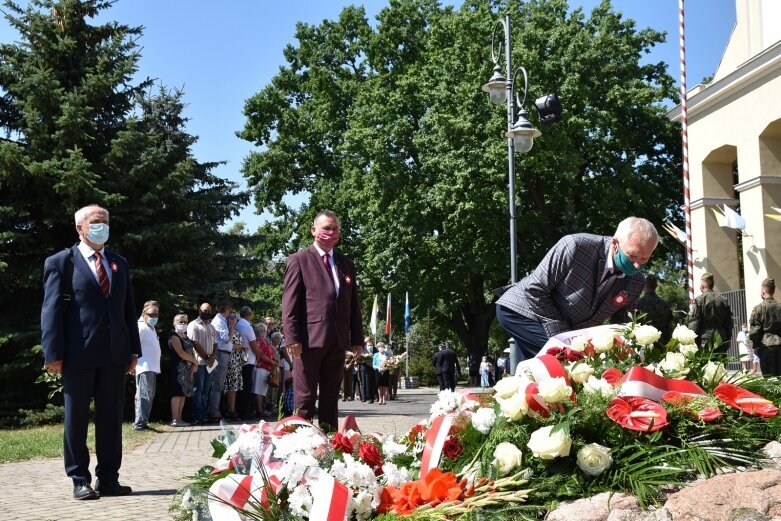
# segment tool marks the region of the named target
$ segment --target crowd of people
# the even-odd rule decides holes
[[[218,423],[221,419],[250,421],[275,418],[278,397],[292,394],[292,364],[273,317],[266,317],[263,321],[253,324],[253,312],[247,305],[236,310],[227,299],[217,306],[217,313],[212,313],[212,305],[206,301],[199,306],[199,314],[193,321],[185,314],[177,314],[169,331],[163,335],[167,340],[167,351],[161,350],[158,330],[159,302],[149,301],[144,304],[138,324],[142,355],[138,359],[135,374],[136,385],[134,429],[141,430],[147,429],[156,389],[156,375],[166,371],[170,397],[171,427],[184,427],[193,424]],[[191,400],[192,418],[190,422],[183,420],[182,415],[187,397]],[[283,412],[291,415],[293,407],[288,399],[288,407]]]

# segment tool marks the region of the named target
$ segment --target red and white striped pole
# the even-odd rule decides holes
[[[680,66],[681,112],[683,167],[684,195],[684,203],[686,246],[688,289],[690,304],[694,302],[694,288],[693,255],[691,227],[690,188],[688,150],[687,92],[686,81],[685,38],[684,9],[684,0],[679,0],[679,32]]]

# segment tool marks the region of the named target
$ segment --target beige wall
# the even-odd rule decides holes
[[[691,90],[688,97],[689,170],[692,216],[692,243],[695,265],[695,282],[705,270],[714,273],[717,292],[741,289],[741,274],[745,285],[748,312],[760,301],[759,288],[762,279],[769,276],[781,279],[781,223],[767,218],[765,214],[776,213],[771,207],[781,207],[781,0],[736,0],[737,22],[713,82]],[[742,239],[742,251],[738,251],[738,231],[719,227],[711,208],[723,205],[738,209],[748,224]],[[673,120],[680,120],[680,106],[669,113]],[[738,180],[733,177],[733,166],[738,170]],[[743,257],[742,274],[739,261]]]

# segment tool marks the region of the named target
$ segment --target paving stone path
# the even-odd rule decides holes
[[[192,426],[168,430],[155,435],[152,441],[124,454],[120,477],[121,482],[134,488],[133,494],[125,497],[106,497],[96,501],[78,501],[71,499],[72,487],[70,480],[65,477],[61,459],[47,459],[5,464],[0,465],[0,519],[29,521],[78,520],[86,519],[92,521],[169,520],[168,508],[177,489],[186,483],[185,477],[204,465],[212,463],[210,441],[219,434],[219,426]],[[340,416],[354,413],[361,431],[403,434],[422,418],[427,416],[431,405],[435,400],[436,390],[429,388],[410,390],[399,390],[398,400],[390,401],[385,405],[363,403],[359,401],[340,402]],[[93,472],[95,459],[93,454],[91,463]]]

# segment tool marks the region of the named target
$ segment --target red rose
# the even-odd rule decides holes
[[[463,448],[456,437],[450,436],[444,443],[442,451],[443,455],[449,459],[454,459],[458,457],[462,452]]]
[[[615,368],[609,368],[602,373],[602,378],[612,385],[615,386],[620,383],[620,382],[623,377],[621,371]]]
[[[331,444],[334,449],[339,452],[344,453],[351,454],[354,448],[352,443],[350,439],[346,436],[341,433],[337,432],[333,436],[331,440]]]
[[[778,408],[771,401],[735,385],[726,383],[720,383],[712,393],[723,402],[750,415],[760,416],[766,418],[774,416],[778,413]]]
[[[382,466],[382,457],[377,447],[373,444],[369,442],[362,442],[359,447],[358,455],[361,460],[369,466],[374,469]]]
[[[561,362],[567,361],[570,362],[574,362],[579,360],[585,357],[585,354],[572,349],[568,347],[558,348],[559,347],[554,347],[547,350],[546,354],[553,356]]]
[[[645,398],[634,396],[627,396],[613,399],[607,409],[607,416],[620,425],[628,429],[644,432],[653,432],[660,429],[668,424],[667,415],[666,411],[663,406]]]

